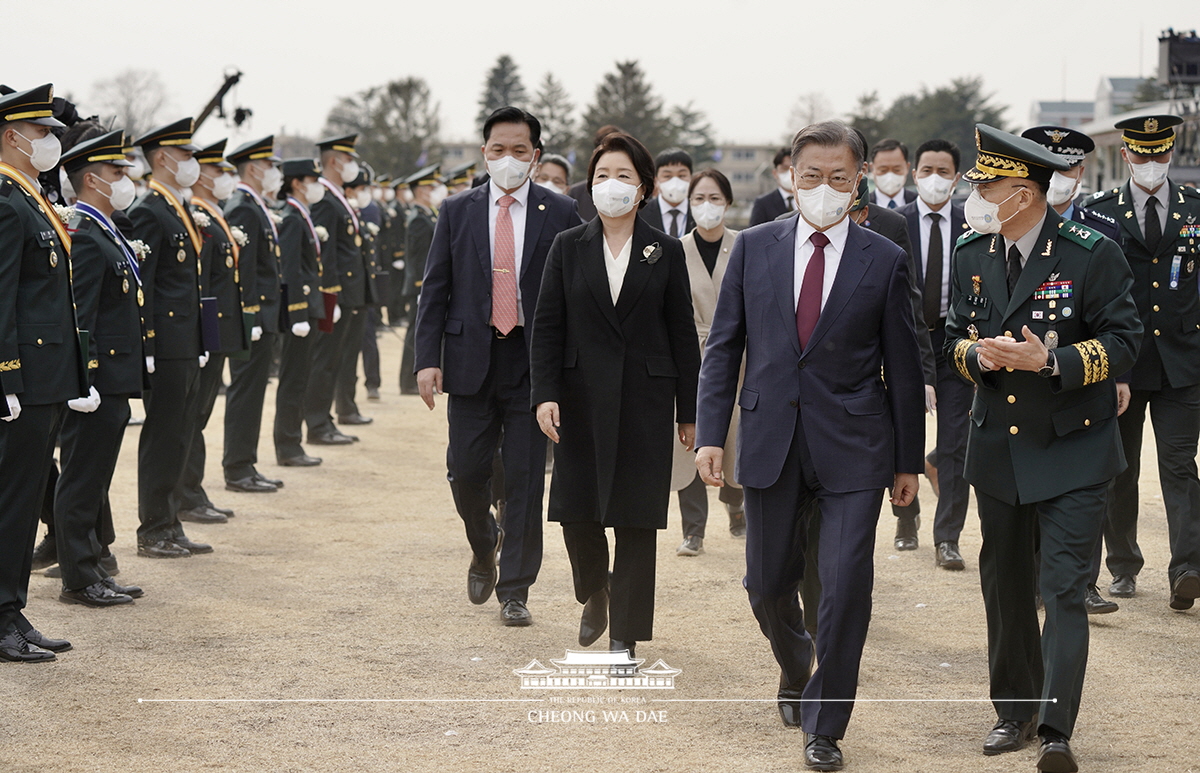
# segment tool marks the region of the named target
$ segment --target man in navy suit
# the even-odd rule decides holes
[[[932,138],[917,148],[913,175],[919,198],[895,211],[906,219],[910,241],[913,246],[916,284],[922,293],[923,318],[935,354],[937,415],[937,447],[926,459],[936,473],[938,499],[933,528],[936,566],[950,570],[963,570],[964,564],[958,543],[965,521],[969,499],[969,486],[963,477],[965,461],[969,411],[974,389],[946,360],[942,351],[945,321],[949,300],[952,252],[955,242],[966,230],[963,208],[950,200],[960,178],[961,152],[953,142]],[[918,544],[919,504],[915,501],[907,508],[892,508],[898,518],[895,545],[898,550],[915,550]]]
[[[493,113],[483,125],[483,152],[490,181],[449,198],[440,209],[428,255],[417,313],[415,363],[419,392],[431,410],[437,393],[446,392],[449,427],[448,481],[474,555],[468,571],[468,597],[474,604],[484,604],[495,590],[505,626],[527,626],[533,621],[527,608],[528,588],[536,579],[542,559],[542,511],[546,442],[531,411],[527,326],[532,324],[547,252],[556,234],[579,223],[574,200],[531,183],[529,171],[536,166],[541,127],[537,118],[518,108],[504,106]],[[503,463],[506,506],[502,525],[490,514],[493,458],[499,446]]]
[[[752,226],[771,221],[794,212],[794,194],[791,181],[791,168],[792,164],[790,147],[782,147],[776,152],[773,162],[773,179],[778,187],[756,198],[753,205],[749,224]]]
[[[911,169],[908,146],[898,140],[889,138],[879,141],[871,148],[869,153],[870,169],[875,185],[875,190],[872,197],[872,203],[886,209],[897,209],[917,199],[917,192],[904,187]]]
[[[738,235],[718,301],[700,378],[696,462],[704,481],[719,487],[724,444],[735,400],[741,408],[736,473],[745,490],[747,527],[747,573],[744,581],[754,613],[781,667],[780,710],[786,724],[798,720],[806,732],[805,763],[812,770],[838,770],[843,764],[838,742],[849,722],[870,615],[875,530],[885,488],[892,486],[892,504],[908,504],[916,494],[924,444],[924,385],[904,250],[846,217],[862,168],[865,148],[853,131],[840,122],[823,122],[802,129],[793,140],[793,175],[801,215],[748,229]],[[817,669],[811,673],[814,647],[796,594],[804,575],[807,522],[814,499],[820,505],[819,566],[822,594],[818,609]],[[736,393],[745,354],[745,378],[740,394]]]

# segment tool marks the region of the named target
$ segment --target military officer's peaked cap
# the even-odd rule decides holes
[[[1115,128],[1122,129],[1122,139],[1128,151],[1141,155],[1158,155],[1170,151],[1173,147],[1176,135],[1174,127],[1182,123],[1182,118],[1172,115],[1157,115],[1132,118],[1115,123]]]
[[[974,167],[965,172],[962,178],[971,183],[987,183],[1006,178],[1032,179],[1044,183],[1049,181],[1054,171],[1064,171],[1070,168],[1070,162],[1061,155],[1052,152],[1040,144],[1024,137],[1020,137],[984,124],[976,124],[977,155]]]
[[[227,159],[230,163],[239,164],[256,160],[265,160],[278,163],[282,160],[274,153],[274,135],[269,135],[263,138],[246,142],[227,155]]]
[[[358,136],[356,133],[344,136],[324,139],[317,142],[317,146],[322,152],[331,150],[343,152],[347,153],[356,158],[358,157],[355,147]]]
[[[392,184],[392,179],[390,174],[384,173],[376,176],[374,182],[381,187],[390,187]]]
[[[46,84],[24,91],[11,93],[0,97],[0,125],[13,122],[23,122],[57,128],[65,126],[62,122],[53,117],[53,84]]]
[[[222,139],[201,149],[194,154],[194,158],[202,165],[213,165],[225,171],[236,171],[236,167],[225,160],[224,154],[227,143],[227,139]]]
[[[296,158],[284,160],[281,165],[281,171],[285,177],[294,178],[304,177],[308,176],[319,177],[322,172],[321,164],[318,160],[311,158]]]
[[[469,183],[473,178],[477,164],[474,160],[455,167],[448,171],[446,175],[448,184],[453,185]]]
[[[105,163],[121,167],[130,167],[134,165],[126,159],[125,151],[126,143],[124,130],[115,130],[76,145],[62,154],[61,165],[68,174],[95,163]]]
[[[411,175],[400,182],[414,188],[421,185],[435,185],[442,181],[439,175],[440,164],[436,164],[426,167]]]
[[[160,147],[175,147],[186,151],[195,152],[201,149],[192,142],[194,127],[194,118],[188,117],[157,128],[150,131],[135,141],[135,145],[142,147],[147,152]]]
[[[1091,137],[1079,131],[1065,127],[1047,125],[1033,127],[1022,132],[1021,136],[1031,140],[1062,156],[1074,166],[1082,163],[1088,153],[1094,150],[1095,144]]]

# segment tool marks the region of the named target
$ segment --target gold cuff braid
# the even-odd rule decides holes
[[[21,367],[21,363],[20,359],[17,359],[4,362],[0,362],[0,372],[6,372],[19,370]]]
[[[956,343],[953,353],[953,364],[962,376],[973,382],[975,382],[967,366],[967,354],[973,342],[963,339]]]
[[[1080,354],[1084,369],[1084,386],[1104,381],[1109,378],[1109,364],[1107,352],[1103,345],[1096,339],[1091,339],[1071,345],[1080,352]]]

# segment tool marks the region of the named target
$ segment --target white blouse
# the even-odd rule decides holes
[[[616,305],[623,285],[623,281],[629,265],[632,246],[632,237],[625,243],[616,256],[611,253],[607,239],[602,236],[606,271],[613,305]]]

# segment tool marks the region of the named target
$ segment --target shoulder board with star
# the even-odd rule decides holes
[[[1103,234],[1082,224],[1070,221],[1062,221],[1059,228],[1059,235],[1084,247],[1091,251],[1102,241]]]
[[[972,230],[970,230],[958,237],[957,242],[957,246],[963,246],[982,237],[988,235],[983,233]]]

